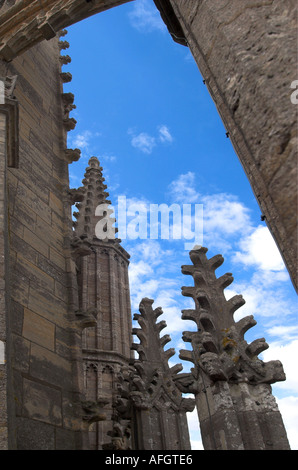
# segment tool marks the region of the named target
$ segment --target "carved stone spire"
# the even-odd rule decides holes
[[[82,182],[84,186],[77,190],[81,195],[80,202],[75,203],[78,210],[72,214],[77,220],[73,223],[74,229],[74,235],[77,237],[84,237],[92,240],[96,235],[96,226],[99,221],[103,219],[107,220],[107,216],[113,212],[108,207],[112,203],[108,199],[109,193],[105,191],[108,187],[104,183],[105,179],[102,173],[103,168],[101,167],[98,158],[93,156],[90,159]],[[109,218],[109,226],[110,228],[115,221],[115,219]],[[111,239],[111,233],[109,232],[109,238]],[[118,229],[114,229],[115,234]],[[100,228],[104,229],[104,225]]]
[[[120,396],[117,409],[125,420],[129,409],[132,426],[133,448],[144,450],[184,450],[190,448],[186,412],[193,410],[195,404],[193,399],[183,397],[181,392],[175,383],[176,375],[182,368],[181,363],[169,368],[168,360],[176,353],[173,348],[164,350],[165,345],[171,340],[169,335],[160,336],[160,331],[166,327],[165,321],[157,322],[158,317],[163,313],[160,307],[152,310],[153,299],[143,298],[139,307],[140,314],[135,314],[134,319],[138,321],[140,328],[134,328],[133,333],[141,342],[133,344],[132,348],[138,352],[139,358],[132,361],[132,368],[122,371],[123,376],[119,383]]]
[[[169,372],[169,367],[168,360],[175,354],[175,350],[171,348],[165,351],[164,348],[167,343],[171,341],[171,339],[169,335],[160,336],[160,332],[166,327],[166,322],[163,320],[157,323],[157,320],[163,311],[159,306],[153,310],[152,305],[155,302],[151,299],[143,298],[139,306],[140,313],[134,315],[134,320],[138,321],[140,328],[133,328],[133,334],[137,336],[141,343],[134,343],[132,347],[138,352],[139,358],[139,362],[145,370],[147,368],[147,373],[159,369],[162,373]]]
[[[245,302],[241,295],[236,295],[227,301],[223,290],[233,282],[232,273],[227,273],[217,279],[214,271],[225,261],[220,254],[208,259],[206,255],[207,249],[202,247],[189,253],[193,265],[182,266],[182,273],[193,276],[194,286],[182,288],[182,295],[194,298],[195,309],[182,311],[182,318],[195,321],[198,331],[183,333],[183,339],[192,344],[192,351],[186,350],[180,352],[180,358],[193,362],[194,366],[192,373],[194,380],[190,387],[181,387],[185,391],[192,391],[196,394],[197,406],[205,449],[288,449],[288,442],[283,423],[272,393],[270,384],[286,379],[281,363],[277,361],[264,362],[257,356],[269,346],[263,337],[248,344],[244,338],[245,332],[257,323],[251,314],[235,322],[233,315]],[[188,383],[192,383],[187,377]],[[182,379],[180,385],[184,384]]]

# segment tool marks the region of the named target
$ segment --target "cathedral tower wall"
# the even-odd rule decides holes
[[[1,326],[7,321],[5,335],[7,390],[10,423],[8,431],[8,444],[3,442],[3,447],[22,449],[57,449],[67,447],[77,447],[76,436],[81,426],[80,407],[70,406],[78,395],[78,387],[76,381],[76,363],[72,349],[75,343],[69,308],[69,296],[72,289],[71,278],[72,263],[67,250],[70,222],[70,205],[66,203],[68,180],[68,163],[64,158],[66,131],[63,121],[62,84],[60,77],[61,70],[59,56],[58,37],[41,43],[9,63],[0,62],[0,77],[17,76],[14,94],[19,114],[19,158],[7,163],[6,186],[2,186],[7,214],[7,222],[4,251],[5,259],[6,308],[1,311]]]

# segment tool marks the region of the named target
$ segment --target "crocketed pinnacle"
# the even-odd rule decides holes
[[[164,320],[157,322],[157,320],[163,312],[160,307],[153,309],[154,300],[147,298],[143,298],[139,306],[139,313],[134,315],[134,320],[138,321],[140,328],[133,328],[133,333],[139,339],[139,343],[132,343],[132,349],[138,352],[139,358],[135,359],[133,363],[135,370],[131,379],[131,387],[128,393],[135,407],[150,408],[154,406],[156,409],[161,410],[164,403],[167,403],[166,408],[168,411],[171,403],[172,410],[181,411],[192,411],[195,405],[194,400],[183,397],[176,383],[179,377],[179,373],[183,368],[180,363],[170,367],[168,361],[175,353],[174,347],[164,350],[165,346],[171,339],[168,333],[160,338],[160,332],[167,326]]]
[[[182,294],[194,300],[195,308],[182,311],[182,319],[194,321],[197,326],[197,331],[187,331],[183,333],[184,341],[191,343],[193,351],[185,350],[180,351],[180,358],[191,362],[207,375],[213,382],[220,381],[226,381],[230,383],[246,382],[254,385],[262,383],[272,383],[285,380],[285,376],[281,363],[277,361],[264,362],[257,356],[269,347],[264,338],[257,339],[248,345],[244,337],[245,333],[257,323],[251,314],[237,321],[234,320],[234,312],[246,303],[241,295],[235,295],[227,301],[223,290],[232,283],[234,279],[231,273],[227,273],[217,278],[214,271],[223,264],[224,259],[220,254],[208,259],[206,255],[208,249],[203,247],[189,252],[192,265],[182,265],[182,273],[193,277],[193,286],[182,287]],[[201,386],[206,387],[202,380]]]
[[[102,221],[101,226],[105,227],[105,221],[109,218],[109,224],[110,228],[116,220],[109,217],[114,212],[107,207],[112,204],[108,198],[109,194],[106,190],[108,185],[104,184],[105,179],[102,174],[102,170],[103,170],[97,157],[94,156],[90,158],[82,182],[83,186],[77,190],[81,193],[80,202],[76,203],[76,208],[79,210],[72,215],[77,219],[73,222],[74,230],[74,234],[79,237],[86,237],[93,240],[96,235],[96,227],[98,222]]]

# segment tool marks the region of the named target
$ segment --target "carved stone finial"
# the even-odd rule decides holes
[[[103,407],[109,403],[109,401],[108,400],[99,398],[97,401],[89,401],[91,400],[82,401],[82,408],[84,413],[83,416],[83,420],[89,425],[95,422],[102,421],[106,420],[106,415],[103,410]]]
[[[5,97],[11,100],[12,99],[14,99],[14,92],[16,84],[18,77],[19,76],[15,75],[13,76],[7,76],[2,79],[4,82],[4,89]]]
[[[90,239],[95,237],[101,240],[105,240],[111,243],[119,243],[119,239],[115,238],[118,229],[112,225],[115,223],[115,218],[113,218],[113,210],[110,208],[111,202],[108,198],[109,194],[106,192],[107,186],[104,182],[105,180],[102,174],[102,168],[97,157],[92,156],[89,160],[82,182],[82,192],[83,196],[78,207],[78,213],[73,215],[78,219],[74,223],[74,235],[79,236],[87,233]],[[100,226],[99,231],[95,232],[98,226]]]
[[[76,127],[77,121],[73,118],[72,118],[67,117],[63,119],[63,124],[66,131],[70,131],[74,129]]]
[[[79,160],[81,156],[81,150],[76,148],[77,149],[66,149],[65,152],[65,157],[67,162],[70,163],[74,162]]]
[[[62,65],[66,65],[70,63],[71,63],[71,57],[68,55],[64,55],[66,56],[60,56],[60,62]]]
[[[100,163],[97,157],[94,156],[90,158],[88,162],[89,168],[96,168],[102,170],[101,166],[100,168]]]
[[[154,302],[154,300],[147,298],[143,298],[139,306],[140,314],[134,314],[134,320],[137,320],[141,327],[141,328],[133,328],[133,334],[139,338],[140,343],[134,343],[133,347],[139,354],[140,359],[143,363],[154,364],[153,368],[158,366],[161,370],[165,370],[169,369],[168,362],[169,358],[173,356],[175,353],[174,349],[164,350],[164,346],[171,340],[168,334],[160,338],[160,332],[166,327],[166,323],[164,320],[157,323],[157,319],[163,312],[160,306],[153,310],[152,306]]]
[[[72,74],[69,72],[61,72],[60,75],[61,79],[63,83],[67,83],[71,82],[72,78]]]
[[[81,256],[86,256],[92,253],[93,252],[92,247],[92,241],[88,239],[88,234],[84,234],[79,237],[75,236],[72,241],[71,244],[72,252],[71,252],[74,259]]]
[[[58,36],[61,37],[63,37],[67,35],[68,33],[69,32],[65,29],[62,30],[61,29],[58,33]]]
[[[74,94],[70,92],[66,93],[62,93],[62,98],[64,105],[68,105],[73,104],[74,100]]]
[[[199,250],[191,250],[190,255],[193,265],[187,266],[182,266],[182,272],[192,276],[194,280],[194,287],[182,287],[182,294],[193,298],[195,305],[195,310],[184,310],[181,318],[194,321],[198,327],[197,332],[183,332],[183,340],[191,343],[193,351],[180,351],[180,358],[190,361],[199,366],[212,381],[223,380],[235,383],[243,381],[254,384],[261,383],[272,383],[286,379],[280,361],[272,361],[266,364],[256,356],[269,347],[263,337],[248,345],[244,338],[245,332],[256,324],[252,315],[235,322],[233,315],[245,302],[241,295],[236,295],[227,301],[224,294],[224,289],[234,281],[231,273],[227,273],[217,279],[214,271],[225,261],[220,254],[208,259],[206,255],[207,249],[202,246]]]
[[[96,319],[98,314],[96,309],[92,308],[87,311],[79,310],[75,311],[75,315],[74,317],[76,326],[80,329],[82,330],[89,327],[93,327],[97,325],[97,321]]]
[[[68,49],[70,46],[68,42],[69,41],[59,41],[58,44],[59,49],[62,50]]]

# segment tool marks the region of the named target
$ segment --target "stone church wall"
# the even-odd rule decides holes
[[[7,234],[6,207],[5,189],[6,187],[6,117],[4,114],[0,114],[0,313],[0,396],[0,449],[7,449],[7,428],[8,424],[7,403],[7,381],[6,358],[6,275],[6,258],[7,246],[6,248]]]
[[[14,95],[19,104],[19,164],[17,168],[7,168],[7,188],[2,187],[7,200],[8,222],[5,247],[6,270],[5,274],[7,315],[7,344],[8,406],[11,423],[8,447],[22,449],[46,449],[63,448],[67,439],[67,448],[75,447],[76,431],[80,429],[80,419],[77,424],[73,403],[78,390],[76,382],[76,363],[71,350],[75,343],[68,308],[72,263],[65,248],[69,227],[70,205],[64,204],[68,179],[68,163],[63,159],[64,155],[66,133],[63,126],[62,87],[58,42],[56,38],[48,42],[44,41],[9,63],[0,62],[0,76],[18,76]],[[0,325],[6,321],[1,318]]]

